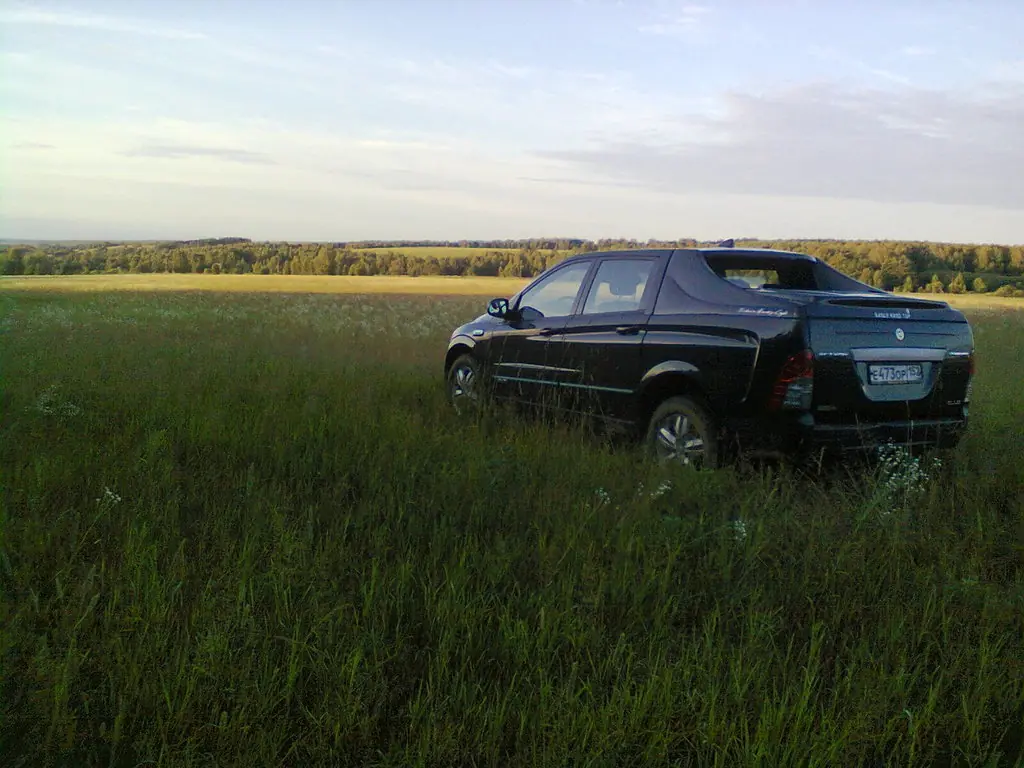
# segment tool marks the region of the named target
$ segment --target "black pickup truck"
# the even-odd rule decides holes
[[[452,332],[444,364],[449,399],[460,409],[489,397],[590,416],[644,439],[660,459],[713,467],[735,448],[752,453],[796,454],[823,449],[864,450],[889,441],[909,447],[953,447],[967,426],[974,358],[973,333],[963,314],[943,302],[888,293],[850,278],[813,256],[782,251],[720,247],[589,253],[571,257],[544,272],[511,299],[492,299],[485,314]]]

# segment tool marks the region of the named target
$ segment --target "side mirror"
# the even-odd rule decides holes
[[[509,301],[505,298],[494,298],[489,303],[487,309],[487,315],[498,318],[503,318],[509,313]]]

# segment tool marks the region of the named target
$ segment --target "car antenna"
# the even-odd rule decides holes
[[[717,243],[719,247],[730,248],[734,248],[734,239],[730,238]]]

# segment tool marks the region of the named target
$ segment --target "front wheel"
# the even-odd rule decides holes
[[[707,410],[692,399],[682,396],[676,396],[667,399],[656,408],[650,419],[645,441],[647,447],[660,464],[680,464],[702,469],[718,468],[720,461],[717,428],[713,418]]]
[[[481,371],[480,364],[471,354],[463,354],[456,359],[449,369],[447,377],[447,398],[458,414],[465,414],[478,410],[481,403]]]

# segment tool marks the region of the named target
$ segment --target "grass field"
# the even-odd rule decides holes
[[[265,293],[328,293],[349,294],[472,295],[492,297],[510,296],[529,283],[530,279],[494,277],[402,276],[339,276],[184,274],[113,274],[58,276],[0,276],[0,291],[93,292],[130,291],[135,292],[168,291],[176,292],[195,291]],[[939,294],[918,293],[909,295],[922,298],[937,298],[963,309],[1024,308],[1024,299],[983,294]]]
[[[145,292],[158,291],[184,292],[190,291],[265,293],[395,294],[444,295],[511,296],[530,280],[492,277],[403,276],[327,276],[273,275],[179,274],[161,273],[157,274],[103,274],[97,275],[0,277],[0,291],[112,292],[117,291]]]
[[[941,467],[799,479],[776,469],[667,474],[578,432],[494,415],[466,424],[444,402],[439,369],[449,328],[481,312],[482,295],[321,295],[302,282],[297,294],[240,291],[110,291],[120,277],[78,292],[60,281],[0,281],[0,759],[4,766],[76,765],[607,766],[642,765],[1002,766],[1024,758],[1024,388],[1024,312],[999,306],[969,307],[980,352],[970,434]],[[230,277],[225,287],[264,284]]]

